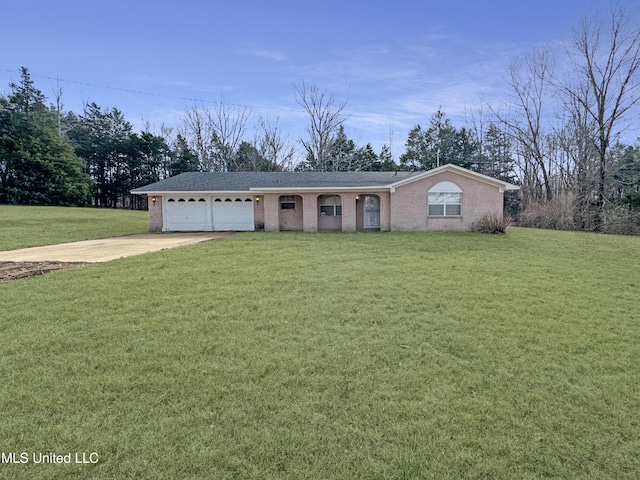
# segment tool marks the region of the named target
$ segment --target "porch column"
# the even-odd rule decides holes
[[[303,232],[318,232],[318,217],[317,194],[304,193],[301,194],[303,206]]]
[[[356,232],[356,193],[341,193],[342,207],[342,232],[347,233]],[[361,201],[365,201],[362,198]]]
[[[387,232],[391,230],[391,195],[389,191],[377,193],[380,199],[380,232]]]
[[[264,194],[264,224],[265,232],[279,232],[279,194],[270,194]]]
[[[148,208],[149,230],[151,232],[158,232],[162,231],[163,227],[163,208],[162,210],[163,197],[159,195],[148,195]]]

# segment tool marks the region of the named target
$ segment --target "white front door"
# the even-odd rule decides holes
[[[372,196],[369,195],[365,196],[364,215],[364,228],[380,228],[380,202],[378,196]]]

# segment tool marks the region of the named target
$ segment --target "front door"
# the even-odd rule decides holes
[[[364,201],[365,199],[364,210],[364,228],[380,228],[380,201],[378,196],[366,195]]]

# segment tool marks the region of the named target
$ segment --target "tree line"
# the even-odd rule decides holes
[[[75,205],[114,208],[146,208],[146,198],[129,194],[132,189],[188,171],[274,171],[315,170],[320,171],[393,170],[398,168],[386,146],[378,156],[369,144],[359,148],[347,137],[342,123],[330,133],[328,155],[332,163],[319,164],[310,153],[303,161],[295,161],[295,144],[282,130],[277,119],[258,117],[258,128],[251,136],[247,134],[251,113],[247,108],[218,102],[213,109],[202,105],[187,108],[178,128],[162,127],[154,134],[149,126],[139,132],[134,132],[133,126],[117,108],[104,109],[95,103],[86,104],[82,113],[62,112],[58,105],[46,105],[47,99],[35,86],[27,68],[20,69],[20,81],[9,85],[10,94],[0,97],[0,203],[54,205]]]
[[[612,3],[610,11],[590,16],[585,15],[572,27],[570,39],[559,53],[554,54],[550,48],[541,47],[511,65],[509,73],[511,102],[504,108],[490,106],[491,116],[508,138],[521,189],[520,197],[522,204],[521,223],[534,226],[618,233],[640,233],[640,151],[638,145],[625,145],[621,140],[621,133],[630,125],[638,126],[638,110],[640,98],[640,32],[631,2]]]
[[[79,113],[61,111],[59,104],[47,106],[47,99],[34,85],[26,68],[22,68],[20,81],[9,85],[10,93],[0,97],[0,203],[78,205],[117,208],[146,208],[145,199],[130,195],[129,190],[187,171],[362,171],[427,170],[449,162],[521,186],[520,192],[506,196],[506,210],[523,225],[620,233],[640,233],[640,146],[623,144],[620,133],[629,122],[637,122],[640,97],[640,31],[635,25],[628,4],[614,4],[608,17],[585,17],[572,30],[572,41],[556,59],[550,49],[540,48],[509,66],[509,103],[503,106],[487,104],[471,112],[465,126],[455,127],[442,109],[436,110],[425,125],[415,125],[408,133],[404,153],[395,161],[387,144],[377,153],[370,144],[358,145],[346,135],[346,102],[338,102],[330,92],[304,82],[295,87],[296,101],[307,117],[306,137],[292,140],[275,119],[260,116],[256,120],[248,107],[217,102],[212,108],[200,104],[186,109],[176,128],[163,126],[155,133],[148,125],[137,133],[117,108],[105,109],[91,102]],[[555,62],[565,67],[554,72]]]

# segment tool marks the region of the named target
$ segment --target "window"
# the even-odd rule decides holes
[[[283,210],[295,210],[295,206],[296,204],[295,199],[295,195],[281,195],[280,198],[280,209]]]
[[[451,182],[440,182],[429,190],[428,195],[428,216],[461,216],[462,192],[460,188]]]
[[[321,195],[319,198],[320,215],[329,216],[341,216],[341,197],[337,195]]]

